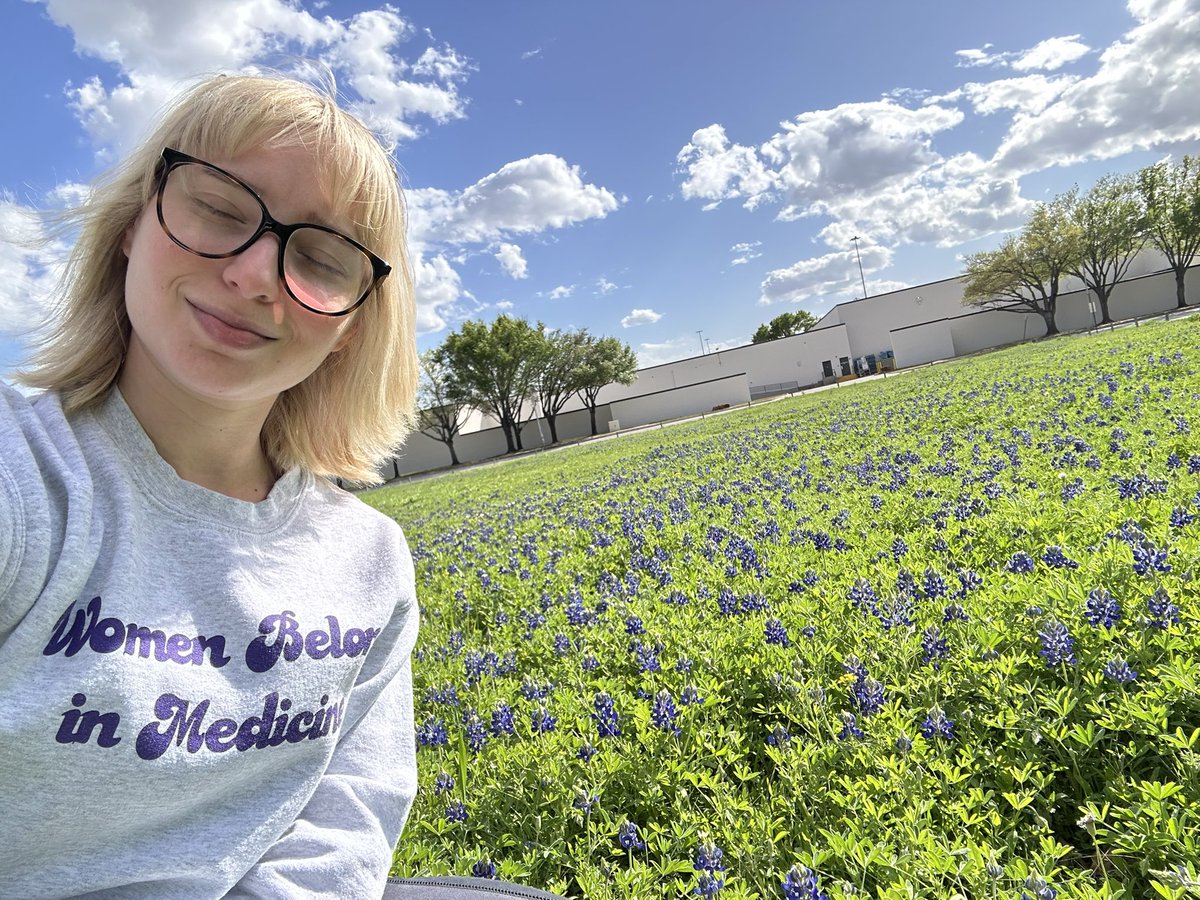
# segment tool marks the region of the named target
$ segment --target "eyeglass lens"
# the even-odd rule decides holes
[[[257,197],[240,184],[200,163],[183,163],[170,170],[162,191],[161,206],[163,224],[170,235],[192,252],[222,257],[242,249],[258,230],[263,221],[264,212]],[[293,231],[287,239],[283,257],[283,274],[288,291],[302,304],[323,312],[340,312],[354,306],[370,287],[374,276],[371,260],[358,248],[339,235],[316,227],[302,226]]]

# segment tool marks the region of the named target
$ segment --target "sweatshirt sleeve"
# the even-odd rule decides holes
[[[415,795],[417,779],[410,656],[417,640],[418,614],[411,561],[405,548],[404,590],[387,628],[388,644],[374,647],[350,697],[356,712],[342,731],[329,765],[299,817],[227,895],[238,898],[331,897],[382,897],[395,848]]]

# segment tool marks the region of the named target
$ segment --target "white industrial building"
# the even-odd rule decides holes
[[[602,433],[698,414],[725,405],[745,404],[755,399],[829,383],[879,368],[906,368],[1045,336],[1045,324],[1040,315],[1020,306],[1011,311],[965,307],[962,302],[965,279],[961,276],[839,304],[827,312],[810,331],[794,336],[715,352],[639,370],[633,384],[606,386],[598,395],[597,426]],[[1147,251],[1134,260],[1126,279],[1114,288],[1109,303],[1111,318],[1118,320],[1163,313],[1176,308],[1174,275],[1160,255]],[[501,429],[488,416],[475,412],[454,444],[459,458],[464,464],[502,455],[507,447]],[[1066,279],[1058,297],[1056,323],[1061,332],[1086,330],[1098,322],[1101,314],[1090,293],[1076,279]],[[444,444],[424,434],[414,434],[384,474],[391,477],[448,466],[450,453]],[[589,411],[573,398],[555,421],[560,441],[591,435]],[[522,446],[530,450],[550,444],[550,431],[544,420],[535,418],[522,429]],[[1186,271],[1186,294],[1194,303],[1200,295],[1200,265]]]

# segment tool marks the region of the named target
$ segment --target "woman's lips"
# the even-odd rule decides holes
[[[243,325],[236,320],[230,321],[221,314],[210,312],[189,301],[195,317],[206,334],[215,341],[223,345],[239,349],[247,349],[262,346],[276,339],[255,331],[252,326]]]

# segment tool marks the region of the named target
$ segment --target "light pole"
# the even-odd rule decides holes
[[[704,339],[702,334],[702,330],[697,330],[696,332],[700,340],[702,355],[705,355]]]
[[[866,299],[867,293],[861,260],[861,255],[859,251],[859,236],[855,236],[851,238],[854,244],[860,273],[860,278],[863,290],[863,299]]]

